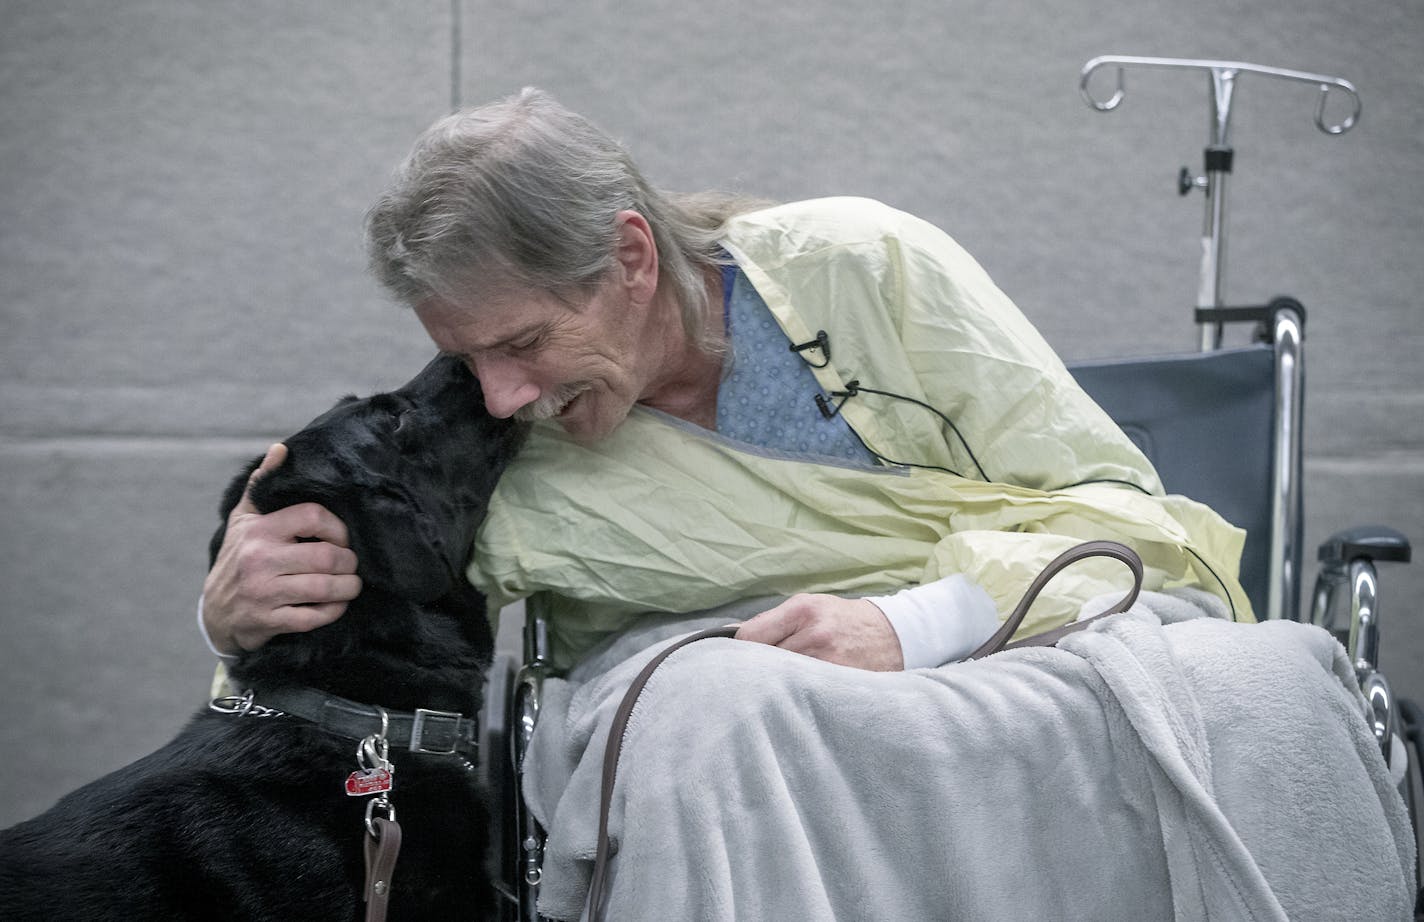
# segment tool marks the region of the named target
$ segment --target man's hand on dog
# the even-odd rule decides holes
[[[324,507],[310,502],[289,506],[263,516],[250,500],[251,485],[284,462],[288,453],[285,444],[273,445],[248,481],[248,489],[230,514],[223,544],[206,579],[203,592],[203,620],[214,645],[224,653],[256,650],[277,634],[308,631],[336,620],[361,590],[361,580],[355,575],[357,562],[344,523]]]
[[[834,663],[877,671],[902,670],[904,662],[898,636],[880,607],[865,599],[849,599],[823,594],[796,594],[779,605],[744,622],[736,634],[739,639],[765,643]]]

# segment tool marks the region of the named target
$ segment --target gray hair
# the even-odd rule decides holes
[[[667,285],[680,305],[684,327],[695,343],[716,348],[704,333],[708,307],[704,272],[724,261],[717,241],[726,218],[760,204],[727,195],[674,196],[657,190],[645,180],[623,147],[587,120],[563,107],[543,91],[527,88],[511,98],[444,117],[422,133],[391,185],[366,215],[367,244],[373,273],[396,298],[412,306],[430,297],[480,296],[512,288],[531,288],[567,298],[590,294],[615,262],[618,211],[633,210],[648,220],[659,255],[660,286]]]

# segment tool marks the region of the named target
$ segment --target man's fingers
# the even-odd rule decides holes
[[[282,443],[274,443],[268,450],[258,468],[249,475],[246,487],[240,500],[234,507],[229,517],[229,521],[240,515],[257,514],[258,510],[252,502],[250,496],[252,485],[260,479],[281,465],[287,457],[287,447]]]
[[[350,545],[348,529],[343,521],[324,507],[315,503],[301,503],[279,509],[265,516],[263,528],[268,530],[268,534],[286,539],[313,539],[348,549]]]
[[[244,587],[242,594],[250,595],[266,581],[295,574],[353,574],[357,572],[358,558],[348,546],[348,532],[343,522],[323,507],[311,502],[280,509],[267,515],[254,515],[228,526],[228,544],[240,531],[242,550],[240,567],[233,571]]]
[[[274,577],[305,574],[349,575],[357,572],[358,561],[355,553],[348,548],[324,541],[306,541],[272,546],[265,552],[267,571]]]
[[[737,638],[770,644],[782,649],[838,664],[876,670],[894,670],[903,668],[904,662],[897,635],[887,618],[874,603],[864,599],[848,599],[822,594],[800,594],[744,623],[737,633]]]
[[[274,602],[284,606],[316,606],[338,603],[342,605],[355,598],[361,591],[362,583],[359,577],[354,575],[337,575],[310,573],[304,573],[280,577],[273,582]]]
[[[736,639],[763,643],[775,646],[780,645],[800,628],[802,608],[796,596],[743,622],[735,635]]]
[[[291,628],[285,633],[297,633],[309,631],[334,622],[343,614],[346,608],[346,602],[333,602],[328,603],[292,606],[278,610],[273,613]]]
[[[271,582],[265,605],[256,611],[233,630],[234,639],[241,648],[251,650],[259,647],[272,637],[283,634],[305,632],[335,621],[345,612],[348,602],[360,593],[363,584],[357,576],[332,576],[305,574],[280,578]],[[210,627],[210,634],[217,633]]]
[[[347,602],[329,602],[331,603],[290,605],[271,610],[264,618],[252,620],[232,635],[230,644],[225,644],[233,652],[256,650],[264,645],[275,636],[283,634],[307,632],[334,622],[340,618],[347,606]]]
[[[204,583],[203,624],[219,649],[236,648],[255,651],[275,635],[311,630],[337,620],[363,588],[345,522],[317,503],[302,503],[262,515],[251,500],[252,486],[289,460],[286,446],[279,443],[271,446],[247,480],[242,496],[231,512],[224,540]]]

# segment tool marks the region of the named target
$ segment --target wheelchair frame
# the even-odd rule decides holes
[[[1353,86],[1340,78],[1234,62],[1109,56],[1091,59],[1081,71],[1080,92],[1096,110],[1111,111],[1124,96],[1122,72],[1126,66],[1207,70],[1211,76],[1212,139],[1205,152],[1206,175],[1193,177],[1185,166],[1178,184],[1181,194],[1203,187],[1207,200],[1198,305],[1194,319],[1200,328],[1200,351],[1192,354],[1069,366],[1082,382],[1091,373],[1102,380],[1084,386],[1130,434],[1133,422],[1112,407],[1112,389],[1136,390],[1140,376],[1174,363],[1222,353],[1223,329],[1228,323],[1256,323],[1255,349],[1270,351],[1269,472],[1260,485],[1268,506],[1258,534],[1248,533],[1248,543],[1264,541],[1265,572],[1245,581],[1259,583],[1252,600],[1262,618],[1301,620],[1303,507],[1301,482],[1305,311],[1296,300],[1282,296],[1261,307],[1226,307],[1221,299],[1225,233],[1225,180],[1231,169],[1231,148],[1227,145],[1230,108],[1237,76],[1252,73],[1316,84],[1321,89],[1315,119],[1320,130],[1335,136],[1349,130],[1360,116],[1360,99]],[[1389,766],[1402,778],[1401,787],[1418,840],[1419,818],[1415,787],[1418,782],[1424,713],[1411,701],[1396,701],[1377,662],[1381,635],[1378,563],[1410,561],[1411,545],[1401,532],[1382,526],[1363,526],[1336,533],[1318,547],[1319,570],[1306,620],[1331,632],[1345,647],[1368,705],[1364,715]],[[490,756],[507,751],[507,761],[485,766],[499,800],[514,804],[510,817],[496,817],[492,828],[496,883],[507,901],[500,919],[540,922],[536,906],[541,881],[545,833],[520,796],[528,749],[538,718],[544,680],[555,674],[548,624],[536,611],[525,614],[522,663],[506,653],[497,659],[490,675],[484,739]],[[1117,92],[1105,103],[1093,98],[1087,86],[1092,72],[1107,65],[1118,68]],[[1331,126],[1325,122],[1326,100],[1332,89],[1343,90],[1353,100],[1353,112],[1342,122]],[[1215,505],[1207,488],[1190,493],[1195,499]]]
[[[1274,345],[1276,361],[1269,565],[1269,594],[1264,617],[1299,619],[1300,549],[1303,521],[1301,497],[1301,429],[1304,394],[1304,311],[1291,299],[1278,298],[1264,309],[1225,307],[1222,294],[1225,259],[1226,181],[1232,170],[1234,152],[1229,140],[1231,110],[1238,78],[1245,73],[1315,85],[1320,90],[1313,119],[1319,131],[1335,137],[1353,129],[1362,112],[1362,101],[1353,83],[1339,77],[1234,61],[1107,55],[1090,59],[1080,71],[1079,93],[1097,112],[1115,110],[1125,98],[1124,71],[1128,68],[1191,70],[1209,74],[1210,140],[1204,151],[1204,176],[1182,167],[1177,188],[1181,196],[1202,187],[1206,200],[1196,319],[1203,353],[1220,349],[1225,322],[1259,320],[1258,339]],[[1378,667],[1379,619],[1377,562],[1409,562],[1412,551],[1408,539],[1396,530],[1378,525],[1353,528],[1334,534],[1318,547],[1319,570],[1309,621],[1332,632],[1345,647],[1369,706],[1366,714],[1388,764],[1404,726],[1388,682]],[[1104,67],[1116,68],[1116,89],[1107,101],[1098,101],[1088,87],[1094,73]],[[1330,95],[1337,90],[1349,97],[1350,113],[1338,123],[1326,122],[1326,110]],[[1413,770],[1418,770],[1418,716],[1404,738],[1414,740]],[[1417,834],[1418,818],[1412,807],[1413,789],[1407,765],[1404,782]]]

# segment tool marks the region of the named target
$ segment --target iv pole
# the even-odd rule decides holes
[[[1106,112],[1115,109],[1124,99],[1124,70],[1129,67],[1145,67],[1205,70],[1210,74],[1211,137],[1205,152],[1204,175],[1196,176],[1183,166],[1177,187],[1183,196],[1195,188],[1204,188],[1206,199],[1198,293],[1198,308],[1209,310],[1205,317],[1199,314],[1200,350],[1213,351],[1221,346],[1223,323],[1218,319],[1210,319],[1210,311],[1224,307],[1222,298],[1225,255],[1226,180],[1232,169],[1233,150],[1229,143],[1230,114],[1237,78],[1246,72],[1318,85],[1320,93],[1314,119],[1319,130],[1330,135],[1340,135],[1351,129],[1359,119],[1362,104],[1353,84],[1337,77],[1238,62],[1189,59],[1110,55],[1093,58],[1082,67],[1079,89],[1082,96],[1095,109]],[[1117,69],[1116,91],[1106,102],[1097,101],[1087,87],[1093,72],[1107,65]],[[1325,122],[1325,110],[1331,89],[1342,89],[1352,100],[1352,112],[1337,125]]]

